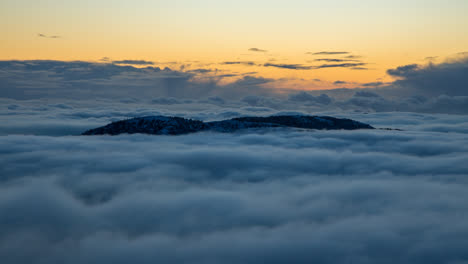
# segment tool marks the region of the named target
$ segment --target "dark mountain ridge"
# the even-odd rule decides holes
[[[81,135],[103,135],[134,134],[138,133],[160,135],[176,135],[192,133],[202,131],[233,132],[241,129],[254,128],[283,127],[290,127],[308,129],[343,130],[370,129],[375,129],[371,126],[354,120],[348,119],[337,118],[325,116],[287,115],[281,116],[257,117],[242,117],[219,121],[206,122],[178,117],[156,116],[139,117],[130,119],[113,122],[105,126],[86,131]]]

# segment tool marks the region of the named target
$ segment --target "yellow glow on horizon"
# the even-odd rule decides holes
[[[468,1],[448,0],[379,1],[359,1],[331,0],[327,2],[311,0],[292,0],[287,4],[276,0],[238,1],[234,2],[207,0],[139,1],[109,0],[58,1],[7,0],[0,2],[0,30],[2,37],[0,44],[0,60],[44,59],[98,61],[104,56],[115,60],[130,59],[148,60],[158,62],[179,62],[169,66],[175,69],[199,60],[199,68],[210,68],[239,73],[258,72],[254,75],[267,78],[308,80],[319,79],[329,82],[339,80],[351,83],[360,83],[391,80],[385,73],[387,69],[411,63],[425,63],[424,58],[432,56],[446,57],[468,49],[468,16]],[[346,69],[294,70],[252,66],[220,65],[222,61],[252,61],[259,65],[271,62],[285,64],[318,65],[313,60],[320,56],[305,55],[305,52],[330,51],[348,51],[355,55],[360,55],[370,70],[364,71]],[[63,36],[56,39],[38,37],[38,33]],[[265,49],[267,53],[248,52],[253,47]],[[337,58],[341,56],[327,56]]]

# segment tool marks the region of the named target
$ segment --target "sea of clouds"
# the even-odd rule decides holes
[[[191,83],[186,75],[165,70],[125,68],[85,63],[35,62],[0,62],[0,263],[7,263],[250,263],[468,263],[468,116],[453,113],[467,113],[466,88],[457,81],[465,79],[466,64],[451,64],[422,68],[415,66],[395,69],[390,74],[404,78],[394,83],[395,87],[376,90],[331,91],[327,94],[298,91],[280,96],[257,86],[267,80],[251,77],[223,87]],[[269,115],[274,114],[318,114],[349,118],[368,123],[378,128],[397,128],[402,130],[316,131],[296,129],[258,129],[226,133],[207,132],[178,136],[126,135],[114,136],[79,136],[85,130],[125,118],[150,115],[173,115],[209,121],[248,115]],[[432,85],[424,98],[417,94],[424,76],[431,75],[442,83],[446,75],[454,74],[450,88]],[[196,89],[204,96],[179,96],[173,88]],[[410,92],[403,97],[391,97],[399,88]],[[150,83],[158,83],[169,90],[148,89]],[[132,86],[125,79],[139,81]],[[149,71],[154,78],[144,78]]]
[[[79,102],[9,101],[5,99],[2,104],[0,131],[0,258],[3,263],[292,263],[466,263],[468,259],[468,202],[468,116],[396,112],[392,113],[330,112],[324,114],[352,118],[379,127],[399,128],[404,131],[371,130],[349,131],[311,131],[296,129],[247,130],[231,134],[209,132],[178,136],[127,135],[115,136],[78,136],[86,129],[125,117],[158,114],[180,115],[208,120],[251,114],[274,114],[271,109],[256,107],[231,108],[206,102],[185,105],[157,107],[136,102],[101,103]]]

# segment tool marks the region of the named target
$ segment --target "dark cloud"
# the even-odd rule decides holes
[[[216,77],[221,78],[226,78],[235,77],[239,77],[239,75],[237,74],[222,74],[220,75],[216,75]],[[252,74],[250,73],[246,74],[248,75]]]
[[[269,51],[257,48],[250,48],[249,51],[256,52],[267,52]]]
[[[138,65],[154,65],[154,62],[150,61],[140,60],[121,60],[117,61],[113,61],[113,63],[117,64],[121,64]]]
[[[368,83],[365,83],[360,86],[367,87],[376,87],[384,85],[384,83],[382,82],[372,82]]]
[[[101,98],[119,98],[131,96],[143,98],[162,97],[202,98],[204,97],[226,95],[242,97],[247,93],[253,94],[264,93],[264,88],[252,86],[258,85],[252,83],[248,93],[245,86],[252,81],[251,77],[245,76],[235,83],[227,86],[218,84],[219,80],[224,77],[237,77],[234,75],[208,76],[213,70],[205,69],[195,69],[184,72],[173,70],[169,68],[149,67],[139,68],[128,65],[124,65],[105,63],[96,63],[77,61],[70,62],[58,61],[0,61],[0,97],[22,99],[47,98],[63,98],[88,99],[96,97]],[[202,80],[195,79],[202,74]],[[242,89],[235,86],[242,85]],[[237,89],[242,92],[236,93]]]
[[[363,57],[359,55],[347,55],[349,56],[345,56],[345,58],[350,59],[358,59]]]
[[[53,35],[49,36],[44,34],[39,33],[37,36],[43,38],[55,39],[62,38],[61,36]]]
[[[389,75],[399,78],[390,86],[397,92],[414,95],[435,96],[443,95],[454,96],[468,96],[468,91],[467,87],[468,79],[468,59],[465,58],[460,59],[439,64],[435,64],[429,63],[428,65],[424,66],[414,64],[403,66],[388,70],[387,72]]]
[[[399,77],[407,77],[412,74],[416,73],[419,68],[419,65],[415,64],[411,64],[411,65],[400,66],[395,69],[391,69],[387,70],[387,73],[392,76]]]
[[[341,51],[323,51],[319,52],[308,52],[305,54],[314,55],[341,55],[348,54],[351,52]]]
[[[262,66],[267,67],[273,67],[285,69],[298,70],[309,70],[313,68],[313,66],[307,66],[300,64],[279,64],[267,63]]]
[[[275,111],[304,111],[310,113],[321,111],[364,111],[368,112],[397,111],[432,113],[466,114],[468,110],[466,102],[467,94],[466,86],[468,73],[466,59],[459,59],[440,64],[416,65],[402,66],[387,72],[398,80],[388,83],[378,81],[359,85],[360,88],[376,88],[371,91],[380,97],[372,98],[359,96],[360,89],[337,89],[317,92],[307,91],[310,95],[316,97],[325,94],[332,100],[326,105],[315,99],[305,100],[295,99],[295,94],[301,92],[302,87],[296,90],[284,89],[281,83],[289,80],[263,78],[259,76],[253,77],[254,73],[220,72],[208,69],[194,69],[183,72],[168,68],[150,67],[137,67],[107,63],[96,63],[77,61],[68,62],[58,61],[0,61],[0,99],[39,100],[47,105],[54,99],[54,105],[68,106],[64,101],[105,99],[124,103],[129,106],[136,107],[142,111],[115,112],[115,117],[127,117],[127,113],[138,115],[152,113],[151,108],[157,105],[172,109],[178,108],[193,111],[207,108],[206,104],[213,104],[207,98],[222,98],[229,112],[243,113],[243,107],[259,107],[263,109],[269,108]],[[344,67],[350,69],[361,68],[353,64],[327,64],[316,66],[297,64],[267,64],[267,67],[297,70]],[[14,100],[4,104],[3,108],[8,110],[7,117],[13,111],[22,111],[23,105]],[[45,133],[49,130],[45,124],[37,124]],[[36,106],[32,111],[51,108]],[[54,111],[62,112],[67,109],[53,107]],[[64,127],[51,120],[51,126]],[[230,78],[231,83],[226,84],[223,78]],[[18,129],[26,124],[19,120]],[[178,111],[169,113],[181,115]],[[8,125],[12,120],[4,120]],[[17,130],[13,126],[9,131]],[[223,112],[217,108],[216,113]],[[217,118],[223,115],[214,114]]]
[[[440,95],[436,97],[426,97],[418,95],[403,96],[397,97],[387,97],[385,89],[377,89],[372,91],[368,91],[369,89],[354,92],[356,93],[352,97],[341,101],[336,101],[334,105],[341,109],[347,111],[378,112],[408,112],[431,113],[464,114],[468,113],[468,96],[454,96]]]
[[[254,62],[250,61],[226,61],[228,62],[223,62],[220,64],[231,65],[240,65],[255,66],[256,64]]]
[[[174,88],[169,88],[173,85],[179,85],[188,81],[192,77],[190,74],[173,71],[167,68],[163,69],[151,67],[141,68],[105,63],[94,63],[78,61],[69,62],[57,61],[0,61],[0,68],[2,72],[0,78],[1,96],[15,98],[61,97],[88,98],[92,96],[98,96],[113,97],[128,94],[130,87],[135,95],[146,96],[153,94],[174,92]],[[18,78],[18,74],[23,74],[24,78]],[[153,88],[159,86],[159,91]],[[153,87],[152,91],[148,87]]]
[[[244,72],[246,73],[242,73],[242,75],[249,75],[258,74],[258,72]]]
[[[213,70],[209,69],[195,69],[187,71],[187,72],[191,73],[204,74],[213,72]]]
[[[273,81],[273,79],[266,78],[260,77],[248,76],[244,76],[244,77],[238,80],[234,83],[235,85],[248,86],[265,84]]]
[[[355,62],[359,60],[347,59],[334,59],[322,58],[320,59],[316,59],[313,61],[318,61],[333,62]]]
[[[345,84],[348,82],[342,81],[335,81],[333,84],[338,85]]]
[[[328,68],[348,68],[354,70],[367,70],[368,68],[363,67],[359,67],[362,66],[367,65],[367,63],[363,63],[359,62],[361,63],[351,63],[329,64],[325,64],[314,66],[305,65],[299,64],[279,64],[267,63],[262,66],[267,67],[273,67],[286,69],[299,70],[323,69]],[[335,61],[335,60],[329,60],[331,61]],[[341,60],[337,60],[336,61],[340,61]]]
[[[323,64],[318,66],[314,66],[315,69],[332,68],[349,68],[356,69],[357,67],[367,65],[367,63],[342,63],[340,64]]]
[[[327,105],[331,103],[332,102],[332,98],[325,94],[322,94],[318,96],[314,96],[309,93],[303,91],[297,93],[291,94],[289,95],[289,99],[290,101],[299,102],[306,102],[317,103]]]
[[[354,96],[355,97],[362,97],[375,98],[379,98],[381,97],[377,94],[373,92],[369,91],[357,91]]]

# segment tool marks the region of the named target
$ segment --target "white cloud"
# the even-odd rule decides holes
[[[201,133],[182,136],[152,136],[140,135],[108,137],[63,136],[59,137],[14,135],[0,136],[0,256],[2,263],[176,263],[256,263],[260,260],[270,263],[337,263],[349,261],[360,263],[454,263],[466,261],[465,245],[468,240],[466,176],[468,153],[468,120],[465,116],[404,113],[350,113],[346,116],[381,127],[399,127],[405,131],[305,131],[290,129],[260,130],[230,134],[216,133]],[[78,104],[67,103],[65,107],[54,104],[44,107],[58,109],[44,114],[62,121],[75,119],[83,121]],[[92,122],[100,122],[127,112],[125,108],[115,112],[104,110]],[[23,110],[23,118],[33,118],[37,112],[25,109],[27,105],[19,105],[15,111]],[[205,117],[221,116],[220,108],[210,108]]]

